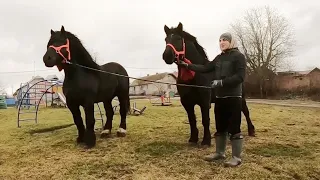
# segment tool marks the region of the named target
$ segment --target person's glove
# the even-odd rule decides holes
[[[211,86],[212,88],[221,87],[223,86],[222,81],[223,80],[214,80],[213,82],[212,80]]]
[[[183,61],[180,61],[176,64],[180,67],[183,67],[188,68],[188,64]]]

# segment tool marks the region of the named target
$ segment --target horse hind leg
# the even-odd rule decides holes
[[[111,137],[112,124],[114,113],[114,111],[112,107],[112,99],[111,101],[107,101],[103,102],[106,114],[106,118],[107,118],[105,125],[101,133],[101,138],[106,138]]]
[[[127,114],[129,110],[130,106],[130,100],[128,95],[121,95],[123,96],[118,96],[120,104],[120,113],[121,119],[119,128],[117,132],[117,136],[120,137],[124,137],[126,136],[127,130],[126,124]]]
[[[211,140],[210,123],[210,104],[208,105],[204,105],[200,107],[201,109],[202,119],[202,123],[204,130],[203,139],[201,143],[202,146],[205,147],[210,147],[211,145]]]
[[[249,110],[245,99],[243,97],[242,102],[242,111],[246,119],[247,123],[248,131],[248,135],[251,136],[255,136],[255,128],[251,120]]]

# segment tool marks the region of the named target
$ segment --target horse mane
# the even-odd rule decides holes
[[[66,35],[72,45],[78,50],[82,51],[83,54],[84,52],[84,57],[80,58],[77,59],[78,62],[85,66],[87,66],[93,68],[98,68],[99,66],[95,61],[90,54],[83,45],[80,39],[75,35],[70,32],[66,31]],[[85,60],[87,61],[82,61]]]
[[[196,37],[185,31],[184,30],[182,35],[184,39],[185,37],[185,39],[193,42],[196,48],[200,54],[205,60],[209,61],[205,50],[198,42]]]

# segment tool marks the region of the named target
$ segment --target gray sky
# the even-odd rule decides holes
[[[158,1],[136,0],[122,0],[112,1],[94,0],[90,1],[70,0],[58,0],[54,1],[34,0],[22,1],[13,0],[0,2],[0,50],[1,54],[0,77],[0,83],[7,86],[8,93],[12,93],[11,87],[18,88],[20,83],[30,80],[34,74],[34,68],[36,71],[35,75],[45,76],[57,73],[58,77],[63,77],[63,71],[59,73],[56,67],[50,69],[45,67],[42,60],[50,34],[50,29],[59,30],[63,24],[66,30],[70,31],[78,36],[92,55],[97,54],[98,64],[115,61],[126,67],[130,76],[139,77],[157,72],[175,71],[176,65],[166,65],[162,59],[162,54],[165,47],[164,39],[165,35],[163,28],[165,24],[170,27],[177,26],[179,22],[183,22],[185,30],[196,36],[200,44],[206,49],[211,60],[219,52],[218,39],[221,33],[225,32],[229,26],[235,19],[243,16],[245,10],[256,6],[267,5],[276,8],[287,18],[293,27],[297,42],[295,52],[296,56],[292,59],[296,70],[306,70],[316,66],[320,67],[318,57],[320,45],[317,41],[320,37],[319,33],[320,11],[320,1],[302,0],[269,1],[261,0],[221,1],[203,0],[199,1],[183,0],[164,0]],[[28,73],[5,73],[3,72],[32,71]]]

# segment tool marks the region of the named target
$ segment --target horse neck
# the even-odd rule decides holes
[[[193,44],[192,45],[188,43],[186,43],[185,57],[190,61],[191,61],[192,64],[206,64],[207,59],[204,58],[197,50]]]
[[[77,45],[72,45],[70,42],[70,48],[71,58],[70,62],[74,64],[68,65],[67,65],[64,71],[65,73],[65,77],[68,78],[73,78],[78,73],[82,71],[87,71],[91,73],[95,73],[95,71],[81,67],[77,66],[77,64],[83,66],[95,69],[99,69],[100,66],[93,61],[91,56],[90,55],[83,46]]]
[[[71,62],[74,62],[83,66],[86,66],[92,68],[99,68],[99,65],[93,61],[92,57],[90,55],[84,47],[80,45],[75,45],[70,47],[71,58]]]

